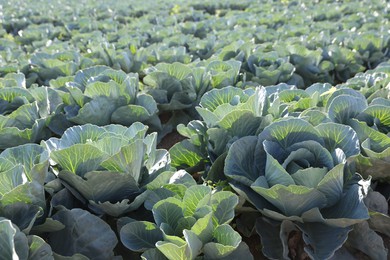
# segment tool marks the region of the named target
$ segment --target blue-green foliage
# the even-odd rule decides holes
[[[231,147],[226,158],[225,171],[233,188],[248,199],[265,217],[279,221],[292,221],[304,234],[304,240],[310,247],[305,248],[306,252],[315,259],[322,259],[329,258],[345,241],[353,225],[369,218],[368,212],[362,200],[365,192],[359,184],[362,178],[346,169],[346,159],[360,152],[359,141],[355,132],[350,127],[333,123],[324,123],[314,127],[304,120],[291,118],[275,122],[270,125],[258,136],[244,137],[236,141]],[[273,250],[264,246],[263,252],[273,258],[281,258],[287,246],[280,241],[280,250]],[[278,237],[280,232],[276,229],[273,233],[264,226],[259,225],[257,229],[263,240],[273,239],[270,235]],[[322,240],[318,240],[315,232],[319,229],[323,230]]]
[[[135,74],[127,74],[122,71],[118,71],[105,66],[95,66],[77,72],[73,81],[67,82],[62,86],[55,89],[62,95],[63,103],[52,120],[49,125],[53,132],[60,134],[71,124],[85,124],[89,123],[101,126],[113,123],[129,126],[133,123],[138,121],[152,126],[156,130],[160,129],[160,121],[157,116],[157,106],[155,101],[150,95],[138,93],[138,76]]]
[[[126,247],[134,251],[143,252],[143,259],[156,259],[157,255],[160,259],[193,259],[201,257],[201,259],[228,259],[240,255],[251,260],[252,257],[245,243],[241,242],[241,236],[229,224],[235,216],[234,209],[238,202],[238,197],[231,192],[225,191],[214,192],[209,186],[197,185],[188,173],[181,171],[171,174],[169,182],[159,188],[151,189],[151,194],[144,205],[153,211],[154,222],[142,221],[136,221],[132,219],[123,219],[122,224],[127,223],[121,228],[120,233],[121,240]]]
[[[91,125],[76,126],[68,129],[60,139],[52,138],[44,142],[49,152],[52,163],[57,169],[60,181],[73,195],[86,204],[96,213],[117,216],[136,209],[143,203],[144,199],[142,195],[145,190],[144,185],[157,176],[159,172],[170,169],[170,161],[168,151],[161,149],[156,149],[156,133],[146,135],[147,127],[141,123],[135,123],[129,127],[117,125],[109,125],[102,127]]]
[[[390,237],[390,219],[388,215],[390,152],[390,68],[389,5],[386,0],[340,1],[245,0],[189,1],[75,1],[15,0],[2,3],[0,21],[0,201],[0,259],[138,259],[252,259],[251,253],[238,232],[250,237],[256,230],[260,235],[264,254],[270,258],[309,257],[316,259],[348,258],[347,248],[356,248],[373,259],[386,259],[387,250],[380,235]],[[169,152],[163,149],[172,146],[160,141],[175,130],[186,139],[173,145]],[[291,247],[291,240],[303,234],[306,254],[294,256],[299,249]]]

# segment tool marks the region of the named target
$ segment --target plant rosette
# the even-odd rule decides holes
[[[170,169],[170,157],[166,150],[156,148],[157,142],[157,133],[146,134],[148,127],[138,122],[128,127],[117,125],[109,125],[102,127],[89,124],[71,127],[65,131],[61,138],[52,138],[42,143],[50,153],[50,162],[57,173],[58,178],[46,186],[54,187],[59,178],[60,183],[80,201],[85,204],[96,214],[106,214],[116,217],[128,212],[136,210],[145,200],[146,195],[144,186],[150,182],[163,171]],[[58,191],[53,197],[52,204],[64,205],[67,199]]]
[[[217,192],[208,186],[198,185],[189,174],[184,171],[178,171],[169,179],[169,183],[152,191],[145,203],[145,208],[151,209],[155,223],[147,221],[139,221],[126,217],[119,219],[118,224],[122,243],[129,249],[136,252],[142,252],[141,259],[167,259],[171,260],[204,259],[236,259],[240,257],[247,259],[253,259],[248,246],[242,240],[240,234],[229,225],[235,216],[234,209],[238,202],[238,196],[229,191],[221,191]],[[169,175],[166,171],[163,175]]]
[[[344,244],[353,225],[369,218],[368,210],[364,204],[363,199],[366,195],[371,180],[363,180],[361,176],[350,169],[346,162],[347,158],[360,153],[358,136],[351,127],[331,122],[319,124],[316,128],[306,121],[296,118],[287,118],[273,123],[267,127],[257,136],[244,137],[236,141],[230,148],[226,159],[224,172],[235,191],[249,201],[262,213],[263,217],[257,220],[256,229],[262,239],[263,253],[268,257],[274,259],[288,258],[288,234],[294,230],[300,230],[303,234],[303,238],[306,245],[305,250],[312,259],[328,259]]]

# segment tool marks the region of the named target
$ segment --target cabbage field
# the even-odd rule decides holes
[[[214,0],[109,1],[99,0],[2,0],[0,7],[0,260],[139,259],[155,260],[316,259],[387,259],[390,246],[390,3],[386,0]]]

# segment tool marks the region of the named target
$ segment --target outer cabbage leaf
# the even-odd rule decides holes
[[[25,77],[23,73],[9,73],[5,75],[5,77],[0,79],[0,88],[15,87],[22,88],[26,88],[26,81]]]
[[[120,235],[122,243],[128,248],[134,251],[139,251],[143,252],[150,248],[155,248],[155,243],[163,239],[163,235],[161,231],[157,227],[154,223],[149,222],[145,221],[137,221],[128,224],[123,227],[120,231]]]
[[[62,210],[53,215],[53,219],[59,221],[65,225],[65,228],[59,231],[50,233],[48,241],[54,252],[66,256],[71,256],[78,253],[86,256],[92,259],[108,259],[114,256],[113,250],[117,243],[117,239],[115,234],[108,225],[108,224],[99,218],[82,209],[74,209],[70,210]]]

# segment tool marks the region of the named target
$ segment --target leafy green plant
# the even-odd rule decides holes
[[[26,89],[26,82],[23,74],[10,74],[8,78],[3,81],[3,88],[0,88],[0,149],[4,149],[27,143],[36,143],[51,136],[51,132],[46,125],[48,120],[53,116],[55,110],[61,103],[61,99],[57,93],[52,89],[45,87],[39,87]]]
[[[38,219],[46,214],[46,197],[43,185],[48,177],[49,155],[47,151],[42,147],[36,144],[26,144],[17,147],[5,149],[0,155],[0,177],[1,181],[0,190],[0,216],[11,220],[23,232],[28,233]]]
[[[154,67],[148,68],[145,78],[143,80],[144,84],[147,85],[148,92],[153,96],[158,103],[160,111],[167,111],[187,109],[193,107],[196,103],[209,87],[209,80],[204,71],[204,68],[198,67],[193,68],[187,65],[175,62],[171,64],[164,63],[160,63]]]
[[[195,167],[202,163],[209,162],[214,163],[218,157],[225,153],[230,145],[239,138],[245,136],[254,135],[263,129],[272,120],[272,116],[267,114],[268,102],[265,88],[248,89],[244,90],[233,87],[227,87],[220,89],[214,89],[203,95],[198,107],[196,109],[204,121],[192,121],[187,126],[179,125],[177,129],[179,133],[188,138],[188,139],[174,145],[170,150],[173,166],[188,167]]]
[[[72,124],[85,124],[90,123],[101,126],[114,123],[130,126],[133,122],[141,122],[148,124],[156,129],[160,129],[160,121],[157,115],[157,106],[154,100],[150,95],[138,93],[138,76],[135,74],[127,74],[122,71],[117,71],[105,66],[95,66],[84,70],[78,71],[73,82],[69,82],[66,86],[58,89],[58,90],[66,93],[60,93],[63,99],[63,105],[56,110],[56,117],[52,119],[53,123],[49,123],[49,127],[57,134],[62,134],[65,129],[61,128],[61,124],[69,128],[69,122]]]
[[[116,70],[121,70],[127,73],[136,73],[140,71],[144,65],[144,61],[147,58],[140,55],[139,54],[140,58],[136,55],[129,49],[121,49],[117,50],[113,44],[109,44],[108,42],[103,42],[105,43],[98,44],[94,46],[90,46],[90,53],[84,56],[81,65],[86,68],[95,65],[102,65],[110,67]]]
[[[80,68],[80,55],[76,52],[62,52],[53,54],[43,53],[35,53],[31,58],[31,65],[32,67],[30,73],[35,73],[38,75],[37,82],[42,85],[48,85],[49,80],[57,78],[57,77],[74,75]]]
[[[288,84],[292,82],[296,83],[296,85],[303,85],[302,79],[298,75],[294,75],[295,68],[289,61],[288,57],[279,57],[278,52],[274,51],[264,53],[260,52],[257,52],[248,57],[247,64],[249,70],[253,76],[251,77],[248,75],[247,79],[258,83],[263,86],[275,85],[283,82]]]
[[[362,61],[357,53],[350,49],[345,47],[332,44],[328,45],[329,46],[324,46],[324,50],[323,54],[324,58],[323,66],[328,67],[330,76],[334,83],[345,82],[356,74],[362,72],[365,68]]]
[[[159,110],[163,113],[168,112],[174,113],[165,125],[164,133],[170,132],[180,123],[185,124],[191,119],[198,117],[194,107],[199,104],[203,95],[211,88],[222,88],[236,83],[241,63],[233,60],[225,62],[216,60],[206,64],[200,63],[193,67],[179,63],[168,64],[164,63],[159,64],[146,70],[146,75],[143,80],[146,89],[153,97],[157,101]]]
[[[333,258],[355,258],[346,249],[357,249],[372,259],[385,259],[390,235],[388,210],[389,190],[389,74],[390,40],[389,5],[387,0],[313,1],[236,0],[194,1],[119,1],[67,0],[68,7],[58,0],[39,1],[13,0],[0,3],[0,151],[4,151],[0,156],[0,258],[110,259],[139,257],[148,259],[185,258],[252,259],[236,231],[249,237],[256,231],[252,221],[263,214],[256,224],[261,235],[273,241],[263,239],[266,254],[281,252],[275,258],[304,258],[308,255],[291,242],[302,234],[309,257],[325,258],[342,245]],[[208,224],[218,212],[211,205],[235,204],[236,195],[218,192],[232,187],[240,193],[240,203],[234,210],[233,230],[226,223]],[[228,194],[229,199],[209,203],[190,216],[185,216],[189,191],[214,198]],[[224,173],[241,147],[243,169],[259,174],[249,180]],[[179,124],[177,131],[188,139],[175,145],[170,151],[156,149],[156,144]],[[116,234],[124,225],[130,231],[122,236],[143,246],[131,252],[117,246]],[[328,180],[336,187],[334,199],[320,195]],[[310,175],[305,181],[320,177],[311,183],[297,185],[298,173]],[[173,206],[177,214],[160,219],[162,209]],[[151,235],[154,239],[141,241],[132,238],[134,234]],[[173,166],[186,169],[193,176],[170,167],[170,155]],[[271,130],[283,136],[279,139],[267,134]],[[50,139],[40,146],[25,144]],[[202,181],[214,188],[202,186],[194,187]],[[229,219],[233,218],[232,207],[228,206]],[[362,181],[356,172],[373,182]],[[179,217],[181,225],[169,221]],[[246,197],[258,208],[244,202]],[[281,183],[292,178],[295,184]],[[258,240],[251,250],[261,246]],[[299,185],[302,194],[294,193]],[[166,139],[159,146],[167,147]],[[270,187],[258,186],[266,182]]]
[[[146,194],[142,195],[145,190],[145,185],[152,180],[161,172],[170,168],[170,161],[168,151],[161,149],[156,149],[157,139],[156,133],[146,135],[147,127],[140,123],[135,123],[128,127],[117,125],[110,125],[103,127],[88,124],[69,128],[60,139],[56,138],[51,138],[43,143],[50,153],[51,162],[56,169],[56,174],[63,185],[81,202],[88,205],[90,209],[98,214],[107,214],[113,216],[118,216],[138,208],[144,201]],[[62,193],[53,196],[60,201],[64,198]]]
[[[371,69],[375,67],[380,63],[386,60],[385,54],[382,50],[388,45],[389,41],[388,37],[378,36],[378,34],[372,31],[368,31],[359,35],[359,37],[352,37],[346,41],[350,48],[356,50],[360,54],[362,59],[368,68]]]
[[[147,201],[147,208],[151,208],[155,222],[142,221],[126,218],[121,220],[120,238],[123,244],[133,251],[143,252],[142,257],[144,259],[230,259],[239,255],[248,259],[252,258],[247,246],[241,240],[241,236],[228,225],[234,217],[234,208],[238,202],[238,197],[233,193],[226,191],[215,192],[209,186],[197,185],[191,176],[184,172],[177,172],[170,177],[170,182],[157,189],[152,190],[152,194]]]
[[[234,86],[238,79],[239,74],[241,66],[241,62],[236,60],[221,61],[217,60],[212,60],[211,62],[207,63],[206,67],[206,71],[211,74],[211,81],[210,83],[212,88],[221,88],[229,86]]]
[[[366,177],[370,175],[375,179],[380,179],[384,180],[388,179],[387,168],[389,164],[390,139],[388,135],[390,128],[389,112],[390,114],[389,104],[387,100],[382,98],[376,98],[369,104],[361,92],[347,88],[341,88],[333,92],[327,99],[327,103],[326,108],[329,119],[334,122],[351,126],[355,130],[360,142],[361,149],[361,153],[354,157],[358,163],[358,171]]]
[[[303,231],[303,238],[306,244],[305,250],[313,259],[324,259],[330,257],[345,241],[354,224],[362,222],[370,217],[362,199],[365,195],[364,185],[369,185],[369,181],[365,181],[345,165],[346,159],[360,153],[359,141],[353,129],[347,126],[333,123],[324,123],[314,127],[302,119],[291,118],[277,121],[269,125],[257,136],[244,137],[233,143],[229,150],[225,163],[225,174],[229,178],[231,186],[257,208],[265,217],[258,219],[257,231],[261,236],[264,254],[272,258],[278,258],[287,257],[288,251],[286,237],[280,235],[295,229]]]
[[[145,84],[144,89],[156,100],[160,114],[169,114],[169,120],[164,125],[163,135],[170,132],[180,123],[187,123],[189,119],[197,116],[194,107],[198,104],[201,97],[210,87],[210,77],[205,71],[205,67],[191,67],[181,63],[176,62],[171,64],[165,63],[160,63],[153,67],[147,69],[143,82]]]
[[[184,46],[170,47],[166,44],[162,43],[155,43],[151,45],[146,49],[144,49],[144,54],[145,54],[147,58],[147,62],[152,65],[155,65],[159,63],[172,63],[177,62],[187,64],[191,62],[192,61],[191,57],[187,52]]]

